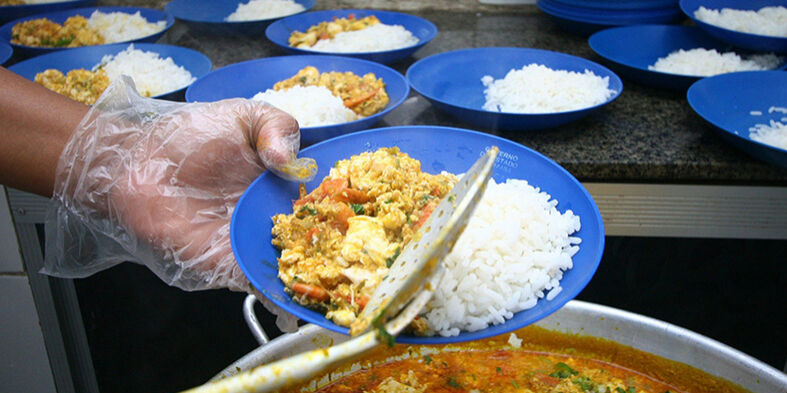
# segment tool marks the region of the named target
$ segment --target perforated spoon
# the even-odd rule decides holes
[[[484,191],[498,153],[498,147],[492,147],[471,167],[436,208],[391,266],[387,275],[378,286],[361,313],[351,325],[350,334],[356,338],[325,349],[314,350],[261,366],[229,378],[209,383],[187,391],[189,393],[208,393],[269,392],[307,380],[330,367],[351,359],[383,343],[393,345],[394,338],[415,318],[431,297],[443,275],[444,269],[440,262],[450,251],[465,227]]]

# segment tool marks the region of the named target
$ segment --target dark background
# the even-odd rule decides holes
[[[607,237],[605,253],[598,271],[578,299],[606,305],[664,320],[715,339],[782,370],[787,359],[787,302],[786,241]],[[202,383],[257,346],[243,321],[242,304],[245,294],[219,290],[188,293],[165,285],[143,266],[127,263],[75,282],[99,386],[102,393],[140,391],[153,392],[174,392]],[[259,306],[258,313],[271,337],[279,335],[272,318]]]

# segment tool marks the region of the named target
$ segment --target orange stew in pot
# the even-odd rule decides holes
[[[412,346],[398,345],[393,348],[384,348],[355,364],[351,373],[342,375],[334,371],[321,379],[330,378],[330,383],[315,391],[329,393],[359,392],[380,393],[405,392],[485,392],[572,393],[576,392],[609,393],[721,393],[746,392],[738,386],[691,367],[603,339],[559,333],[533,326],[518,330],[515,335],[494,338],[450,346]]]

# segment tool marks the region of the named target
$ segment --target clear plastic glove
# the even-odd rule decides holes
[[[266,168],[285,178],[307,180],[316,174],[316,163],[310,159],[296,159],[300,138],[297,123],[292,117],[266,104],[243,99],[234,99],[211,103],[180,103],[144,98],[138,95],[131,79],[111,84],[80,124],[63,151],[57,169],[53,195],[46,222],[46,253],[44,273],[62,277],[83,277],[125,261],[134,261],[145,265],[168,284],[187,290],[227,287],[236,291],[253,291],[234,258],[229,239],[229,224],[235,204],[249,184]],[[294,318],[289,318],[279,327],[288,330],[296,327]],[[258,295],[269,310],[274,305]],[[289,316],[279,310],[274,310],[277,315]]]

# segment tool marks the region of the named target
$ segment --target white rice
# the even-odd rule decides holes
[[[379,23],[361,30],[337,33],[332,39],[319,40],[309,49],[314,51],[347,53],[350,52],[374,52],[392,50],[410,46],[417,44],[420,41],[412,33],[400,25],[388,25]]]
[[[94,70],[101,68],[105,70],[110,81],[118,80],[121,75],[128,75],[134,80],[137,90],[142,94],[148,96],[156,96],[177,90],[189,85],[196,79],[188,70],[176,64],[171,57],[161,58],[158,53],[139,50],[132,44],[122,51],[114,55],[105,55],[99,64],[95,66]]]
[[[554,70],[542,65],[533,63],[518,70],[514,69],[510,70],[504,78],[496,80],[488,75],[482,77],[481,81],[486,88],[484,92],[486,99],[483,109],[490,111],[516,113],[551,113],[569,111],[590,107],[603,103],[615,94],[614,90],[609,89],[609,78],[596,76],[593,72],[586,70],[582,73],[560,70]]]
[[[509,338],[507,342],[514,348],[518,349],[522,347],[522,345],[523,339],[519,338],[515,333],[510,333]]]
[[[688,50],[681,49],[670,53],[668,56],[660,58],[647,69],[666,73],[697,76],[709,76],[732,72],[764,70],[774,69],[781,63],[782,59],[774,54],[754,55],[745,60],[734,52],[720,53],[714,49],[695,48]]]
[[[491,325],[503,323],[517,312],[534,307],[540,299],[552,300],[562,289],[559,282],[565,270],[573,267],[572,257],[579,249],[580,239],[570,235],[580,229],[580,219],[569,210],[562,214],[556,208],[557,202],[550,195],[531,186],[525,180],[512,180],[499,184],[491,180],[465,230],[450,253],[443,261],[446,267],[446,273],[429,303],[424,318],[435,332],[443,336],[457,335],[461,331],[476,331]]]
[[[346,107],[341,99],[333,95],[329,89],[321,86],[296,86],[289,89],[277,91],[270,89],[255,95],[252,99],[266,102],[291,115],[298,121],[300,127],[307,127],[329,125],[352,121],[358,118],[354,112]]]
[[[161,21],[154,23],[150,23],[141,15],[139,11],[134,14],[119,12],[104,13],[99,11],[94,11],[88,19],[88,26],[98,31],[104,38],[106,43],[111,43],[128,41],[158,33],[166,27],[166,21]]]
[[[776,112],[780,113],[787,114],[787,107],[782,107],[772,106],[768,109],[768,113],[770,114]]]
[[[787,8],[780,6],[762,7],[759,11],[741,10],[726,8],[719,10],[701,7],[694,12],[694,16],[699,20],[712,25],[731,30],[767,36],[783,37],[787,37]]]
[[[252,0],[247,3],[240,3],[235,11],[224,19],[227,21],[244,21],[270,19],[294,14],[306,10],[303,6],[291,0]]]
[[[771,120],[769,124],[758,124],[749,129],[751,139],[759,142],[783,149],[787,150],[787,124],[773,120]]]

